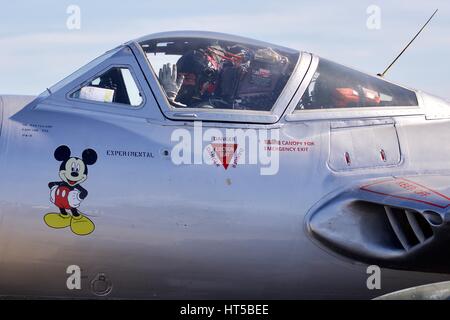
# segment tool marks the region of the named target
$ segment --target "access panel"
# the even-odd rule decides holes
[[[396,129],[393,121],[380,120],[368,121],[357,121],[339,122],[335,122],[331,124],[330,131],[330,154],[328,163],[330,168],[335,171],[341,171],[398,165],[401,159],[401,153]]]

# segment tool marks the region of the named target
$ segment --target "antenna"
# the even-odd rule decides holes
[[[415,40],[425,28],[433,18],[436,14],[438,11],[438,9],[436,9],[434,13],[432,15],[424,25],[414,37],[406,46],[394,60],[385,70],[382,74],[376,74],[381,77],[385,77],[384,76],[397,61],[408,48]]]

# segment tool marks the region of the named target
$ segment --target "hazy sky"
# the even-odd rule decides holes
[[[0,10],[0,94],[37,94],[105,51],[126,41],[150,33],[174,30],[204,30],[225,32],[254,38],[316,53],[322,56],[373,74],[381,72],[418,30],[437,7],[441,10],[424,32],[388,74],[387,79],[450,99],[450,2],[446,0],[371,1],[359,0],[322,1],[242,0],[210,1],[179,0],[161,1],[86,1],[82,0],[62,1],[43,0],[34,2],[17,0],[13,2],[4,0]],[[69,5],[78,5],[81,11],[81,29],[69,30],[65,24],[70,15],[66,12]],[[380,29],[368,29],[367,22],[370,15],[366,11],[371,4],[380,7]]]

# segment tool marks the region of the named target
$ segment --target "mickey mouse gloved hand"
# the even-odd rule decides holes
[[[184,77],[184,75],[178,76],[176,63],[171,67],[171,63],[166,63],[159,71],[159,81],[164,89],[169,100],[174,101],[181,87]]]
[[[57,185],[56,185],[52,187],[50,191],[50,201],[53,203],[55,203],[55,199],[56,191],[57,190],[59,186]]]
[[[72,190],[74,191],[70,191],[68,195],[68,201],[69,205],[73,208],[75,208],[79,207],[82,201],[82,200],[80,197],[80,191],[76,190]]]

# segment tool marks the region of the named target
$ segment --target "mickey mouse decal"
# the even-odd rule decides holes
[[[62,145],[57,148],[54,153],[55,159],[62,162],[60,166],[59,173],[61,181],[51,182],[48,185],[50,189],[50,200],[61,211],[58,213],[49,213],[45,215],[44,220],[49,227],[58,229],[63,228],[70,227],[73,233],[80,235],[88,235],[94,231],[95,227],[93,222],[78,210],[81,203],[88,195],[88,191],[80,185],[87,180],[88,174],[88,166],[96,163],[97,159],[97,154],[95,150],[91,149],[87,149],[83,151],[81,159],[76,157],[71,157],[71,151],[69,147]],[[70,214],[65,210],[70,210]]]

